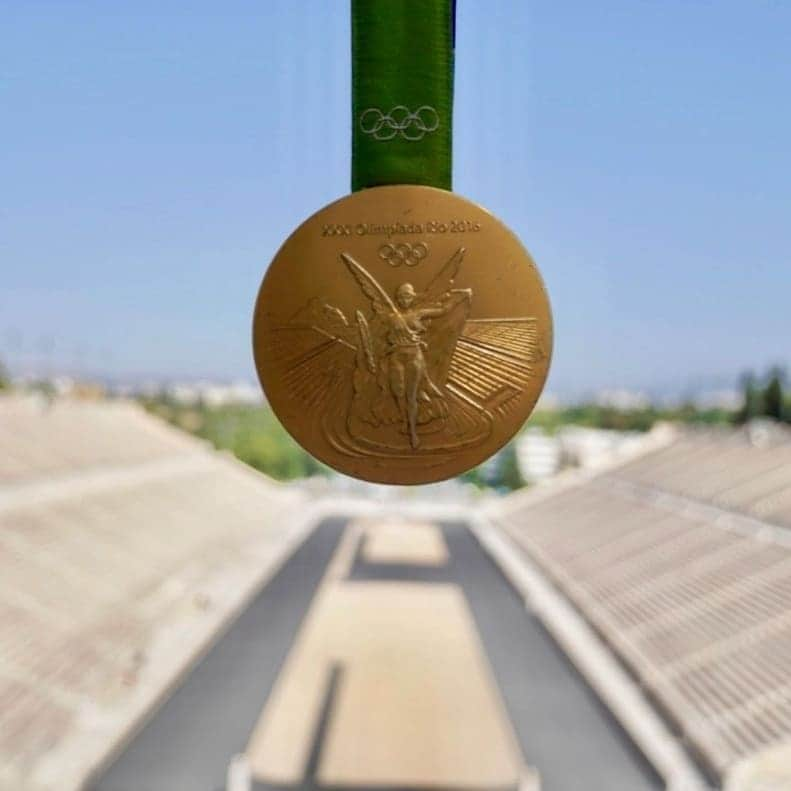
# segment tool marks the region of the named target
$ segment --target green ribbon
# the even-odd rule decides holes
[[[420,184],[451,190],[451,159],[455,0],[352,0],[352,191],[386,184]]]

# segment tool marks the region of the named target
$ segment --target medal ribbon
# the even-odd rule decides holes
[[[451,189],[451,162],[455,0],[352,0],[352,191],[387,184],[416,184]]]

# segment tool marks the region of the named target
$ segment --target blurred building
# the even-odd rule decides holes
[[[241,381],[228,384],[206,381],[178,382],[167,385],[160,391],[165,395],[181,405],[196,405],[201,404],[213,408],[232,405],[257,405],[263,403],[263,396],[260,386]]]
[[[517,462],[521,476],[527,483],[534,483],[553,476],[559,471],[562,461],[562,451],[559,438],[546,432],[540,428],[532,427],[523,432],[515,441],[515,449]]]
[[[741,391],[729,388],[723,388],[721,389],[704,391],[697,394],[694,398],[694,402],[699,409],[718,409],[734,413],[741,407],[744,401],[744,395]]]
[[[537,427],[529,428],[515,439],[517,460],[522,478],[531,484],[548,479],[566,467],[577,467],[592,468],[644,452],[656,444],[670,428],[661,423],[650,433],[620,431],[571,425],[561,427],[553,435]]]
[[[614,389],[610,390],[603,390],[597,393],[593,402],[602,407],[607,407],[623,411],[644,409],[649,407],[651,403],[649,396],[645,392],[626,389]]]

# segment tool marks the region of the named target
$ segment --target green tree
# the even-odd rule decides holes
[[[518,464],[515,445],[512,441],[502,450],[499,466],[498,482],[502,487],[510,490],[514,490],[522,487],[525,483],[521,475]]]
[[[480,466],[479,466],[465,472],[460,475],[460,479],[466,483],[470,483],[479,488],[486,488],[488,484],[483,475]]]
[[[781,369],[776,367],[770,371],[768,381],[763,396],[763,414],[778,421],[782,421],[785,416],[784,391],[784,373]]]
[[[10,377],[7,369],[1,360],[0,363],[0,390],[2,390],[10,388]]]
[[[741,379],[741,385],[743,396],[742,407],[739,409],[734,417],[736,423],[741,424],[745,423],[761,415],[763,411],[763,398],[754,376],[753,372],[746,372]]]

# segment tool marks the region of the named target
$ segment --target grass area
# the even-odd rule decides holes
[[[230,451],[240,460],[278,480],[289,480],[327,472],[327,468],[303,450],[284,429],[268,407],[254,407],[243,405],[232,405],[213,408],[175,405],[164,400],[145,401],[146,408],[169,422],[212,443],[216,448]]]

